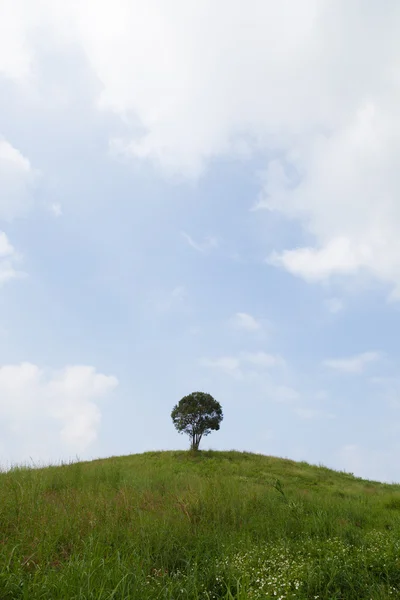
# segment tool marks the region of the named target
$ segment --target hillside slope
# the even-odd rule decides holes
[[[367,481],[321,467],[251,453],[206,451],[194,455],[188,452],[155,452],[41,469],[19,468],[0,475],[0,598],[114,600],[166,598],[172,599],[261,598],[379,599],[400,597],[400,486]]]

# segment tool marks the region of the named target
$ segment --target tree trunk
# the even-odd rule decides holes
[[[195,432],[192,436],[191,445],[191,450],[194,451],[198,451],[200,442],[202,437],[202,434],[195,434]]]

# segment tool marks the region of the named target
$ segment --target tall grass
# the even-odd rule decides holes
[[[374,600],[400,597],[400,487],[364,481],[350,475],[291,461],[247,453],[210,451],[195,454],[184,452],[160,452],[40,469],[16,468],[0,475],[0,599],[102,600],[157,599],[233,600],[274,598]]]

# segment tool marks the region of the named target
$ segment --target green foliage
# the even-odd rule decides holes
[[[397,508],[400,486],[369,482],[323,468],[250,453],[204,451],[200,452],[157,452],[43,469],[17,469],[0,475],[0,600],[136,600],[261,600],[272,598],[307,600],[386,600],[400,597],[400,512]]]
[[[191,438],[191,449],[197,451],[201,440],[203,436],[207,436],[213,430],[219,430],[221,422],[223,418],[222,407],[211,395],[203,392],[195,392],[182,398],[178,404],[173,409],[171,415],[175,428],[181,433],[186,433]]]

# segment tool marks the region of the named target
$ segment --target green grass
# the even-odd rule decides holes
[[[321,467],[249,453],[208,451],[195,454],[188,452],[157,452],[40,469],[18,468],[0,475],[0,599],[102,600],[153,599],[233,600],[278,598],[345,600],[400,598],[400,486],[367,481]]]

